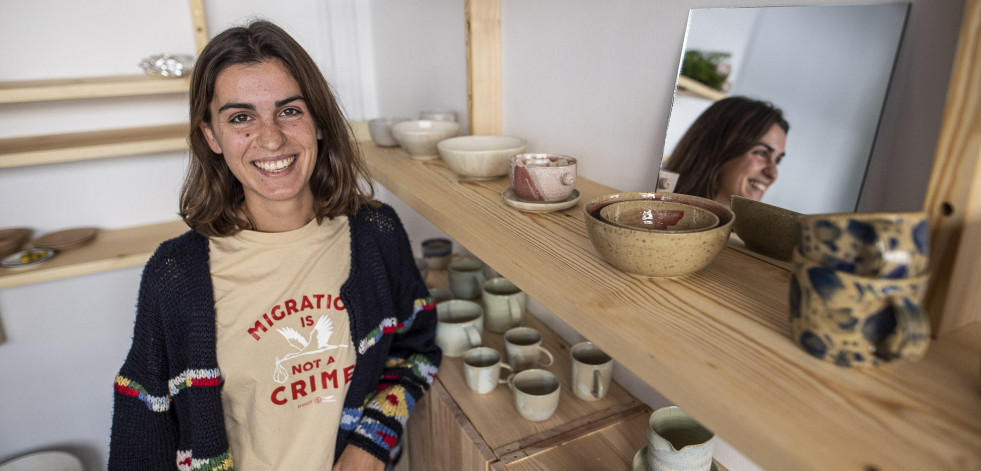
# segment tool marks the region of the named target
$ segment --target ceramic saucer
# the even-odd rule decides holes
[[[565,200],[554,202],[531,202],[518,199],[510,187],[503,191],[502,196],[506,204],[521,211],[530,212],[549,212],[563,210],[575,206],[578,202],[580,198],[580,192],[574,189],[570,195]]]
[[[638,450],[634,456],[632,464],[632,471],[650,471],[647,455],[648,446],[645,446]],[[720,469],[717,461],[713,458],[710,470],[713,471],[719,471]]]
[[[36,249],[24,250],[10,255],[0,260],[0,267],[7,268],[17,268],[29,266],[43,262],[51,258],[55,255],[55,250],[49,249]]]

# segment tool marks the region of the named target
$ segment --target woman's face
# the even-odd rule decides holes
[[[271,60],[256,64],[238,64],[230,66],[219,73],[216,79],[214,96],[209,106],[212,123],[202,123],[201,127],[211,149],[222,155],[231,172],[243,186],[246,206],[252,213],[281,214],[285,211],[303,211],[312,212],[313,202],[310,180],[316,161],[318,142],[321,136],[298,84],[280,60]]]
[[[762,198],[766,190],[776,181],[778,174],[777,165],[783,158],[785,154],[786,134],[781,127],[775,124],[769,130],[749,151],[724,163],[721,169],[719,191],[714,199],[728,207],[730,203],[730,195],[737,195],[758,201]]]

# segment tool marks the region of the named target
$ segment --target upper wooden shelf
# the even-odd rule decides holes
[[[0,289],[67,278],[117,269],[144,265],[161,242],[187,231],[188,227],[181,220],[162,223],[120,229],[101,231],[91,243],[81,247],[60,252],[49,260],[33,266],[13,269],[0,268]]]
[[[0,81],[0,104],[75,99],[182,93],[189,92],[189,78],[171,78],[142,75],[127,75],[125,76],[114,76],[83,78],[16,81]]]
[[[42,164],[169,151],[187,150],[188,124],[172,124],[168,125],[135,128],[22,137],[0,139],[0,168]]]
[[[506,177],[487,182],[463,181],[440,160],[426,162],[412,161],[399,148],[382,148],[362,142],[369,169],[378,182],[575,329],[600,346],[618,362],[766,469],[859,471],[880,470],[981,470],[981,386],[979,380],[981,325],[973,324],[933,342],[925,359],[868,370],[843,369],[808,356],[789,338],[788,301],[788,272],[727,247],[710,267],[691,275],[670,279],[625,274],[601,260],[587,237],[581,206],[588,200],[615,190],[580,177],[576,185],[583,198],[576,207],[553,214],[520,213],[503,204],[501,193],[508,186]]]
[[[715,101],[721,100],[727,97],[726,93],[712,88],[702,83],[683,75],[679,75],[677,84],[679,92],[685,91],[699,98],[704,98]]]

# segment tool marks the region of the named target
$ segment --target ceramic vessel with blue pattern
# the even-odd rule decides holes
[[[893,279],[916,277],[927,274],[929,258],[929,226],[925,213],[920,212],[904,213],[853,213],[802,215],[797,217],[799,229],[799,249],[802,255],[825,267],[857,275]]]
[[[899,360],[913,360],[921,358],[927,350],[930,336],[930,322],[922,306],[922,299],[927,287],[928,275],[898,279],[864,277],[825,267],[803,256],[798,250],[793,254],[790,287],[790,322],[793,339],[810,355],[845,367],[866,367]]]

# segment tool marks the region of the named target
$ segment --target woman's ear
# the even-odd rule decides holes
[[[223,152],[220,146],[218,141],[215,137],[213,131],[210,126],[208,122],[201,122],[199,126],[211,150],[217,154],[222,154]]]

